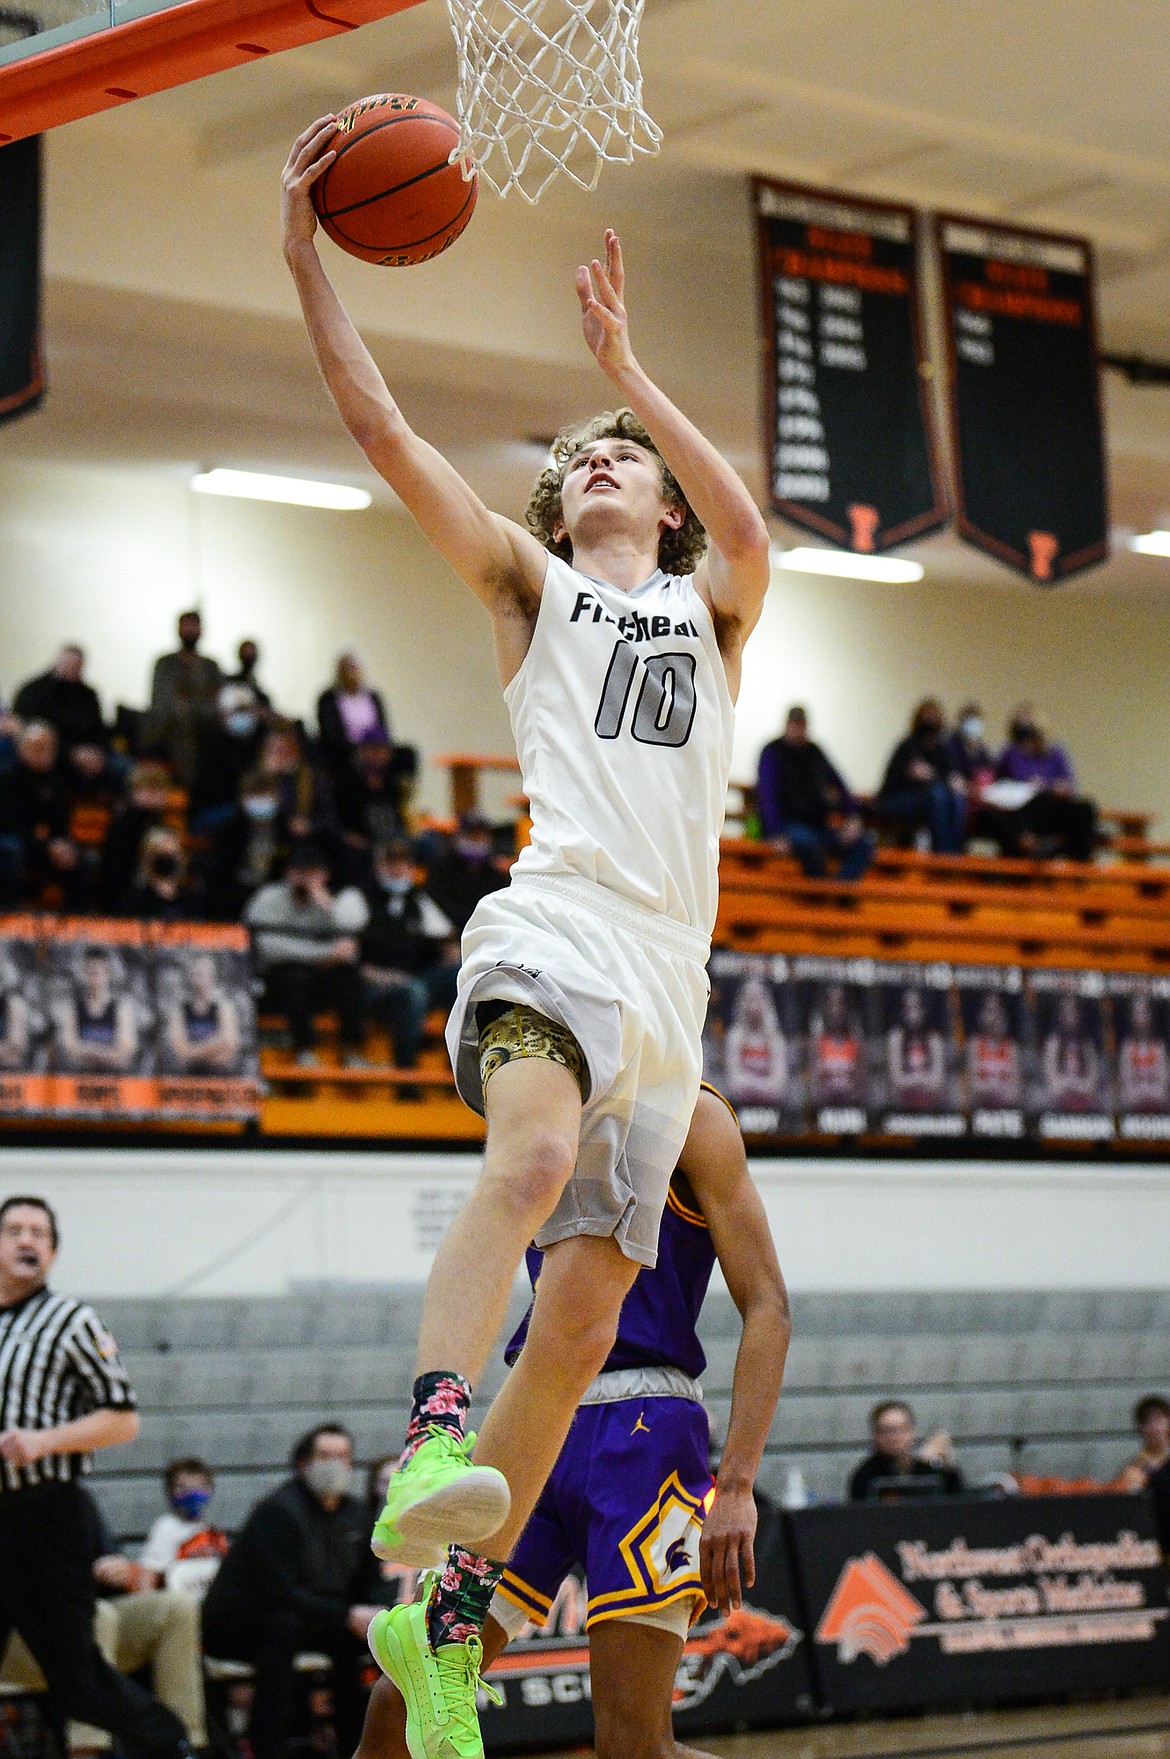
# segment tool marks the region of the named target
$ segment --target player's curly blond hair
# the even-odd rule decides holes
[[[665,573],[677,575],[692,573],[707,547],[707,534],[644,426],[629,408],[601,413],[584,423],[566,427],[556,437],[552,445],[553,462],[541,474],[534,487],[526,514],[527,524],[543,546],[566,561],[572,561],[572,545],[566,534],[558,540],[554,535],[562,516],[561,492],[567,463],[583,447],[605,438],[630,440],[651,452],[660,461],[664,496],[668,502],[682,506],[686,515],[680,528],[665,530],[659,540],[658,565]]]

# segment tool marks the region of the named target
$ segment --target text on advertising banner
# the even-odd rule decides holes
[[[1092,251],[1087,241],[1017,230],[944,215],[936,220],[950,363],[950,396],[959,532],[966,540],[1044,585],[1104,560],[1109,548],[1105,463],[1099,390]]]
[[[942,525],[948,515],[941,483],[920,326],[915,214],[912,209],[845,198],[758,179],[754,183],[766,358],[765,409],[772,505],[785,519],[857,552],[878,552]]]
[[[1002,1702],[1051,1694],[1164,1686],[1170,1663],[1165,1580],[1148,1496],[1106,1495],[980,1500],[961,1498],[803,1510],[790,1516],[795,1563],[810,1625],[810,1650],[821,1703],[834,1712],[909,1709],[958,1702]]]

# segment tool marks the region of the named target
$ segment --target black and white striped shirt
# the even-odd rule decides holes
[[[135,1410],[136,1400],[113,1339],[89,1304],[42,1288],[14,1306],[0,1309],[0,1432],[12,1429],[42,1430],[77,1419],[97,1409]],[[4,1461],[0,1489],[4,1495],[48,1481],[66,1481],[90,1469],[92,1458],[89,1454],[52,1454],[23,1468]]]

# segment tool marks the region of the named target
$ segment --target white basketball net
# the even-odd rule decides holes
[[[469,176],[471,163],[502,197],[515,187],[528,202],[536,202],[552,180],[562,171],[588,191],[595,187],[604,161],[631,162],[637,153],[654,154],[660,149],[661,131],[643,109],[637,37],[645,0],[446,0],[460,60],[457,109],[462,131],[457,154]]]

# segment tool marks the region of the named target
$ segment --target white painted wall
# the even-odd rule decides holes
[[[8,1150],[0,1154],[0,1193],[39,1192],[58,1209],[64,1237],[56,1285],[94,1297],[138,1295],[274,1295],[299,1282],[422,1282],[427,1275],[437,1241],[476,1173],[477,1157],[209,1151],[114,1151],[94,1148],[84,1151]],[[1102,1289],[1165,1286],[1170,1255],[1170,1164],[1135,1167],[973,1162],[893,1162],[814,1160],[753,1162],[786,1275],[793,1290]]]
[[[194,496],[176,468],[147,473],[17,461],[0,461],[0,693],[45,667],[62,639],[79,639],[90,652],[90,675],[107,702],[143,702],[154,656],[173,645],[176,613],[196,599],[205,607],[206,649],[230,664],[240,637],[255,634],[264,648],[263,674],[282,707],[308,715],[342,648],[356,646],[389,700],[396,727],[428,756],[452,748],[511,750],[485,614],[409,523],[387,511],[341,514]],[[989,586],[929,579],[916,587],[882,587],[778,573],[747,655],[738,724],[734,773],[752,775],[760,746],[778,729],[786,704],[799,699],[811,709],[814,730],[857,788],[872,789],[915,701],[935,691],[953,711],[969,695],[983,699],[996,735],[1013,703],[1028,696],[1046,710],[1073,753],[1084,786],[1105,804],[1150,809],[1170,828],[1170,691],[1166,690],[1170,597],[1078,585],[1043,594],[1025,583]],[[421,795],[427,805],[446,804],[445,782],[431,772]],[[488,803],[497,808],[514,782],[490,781]]]

